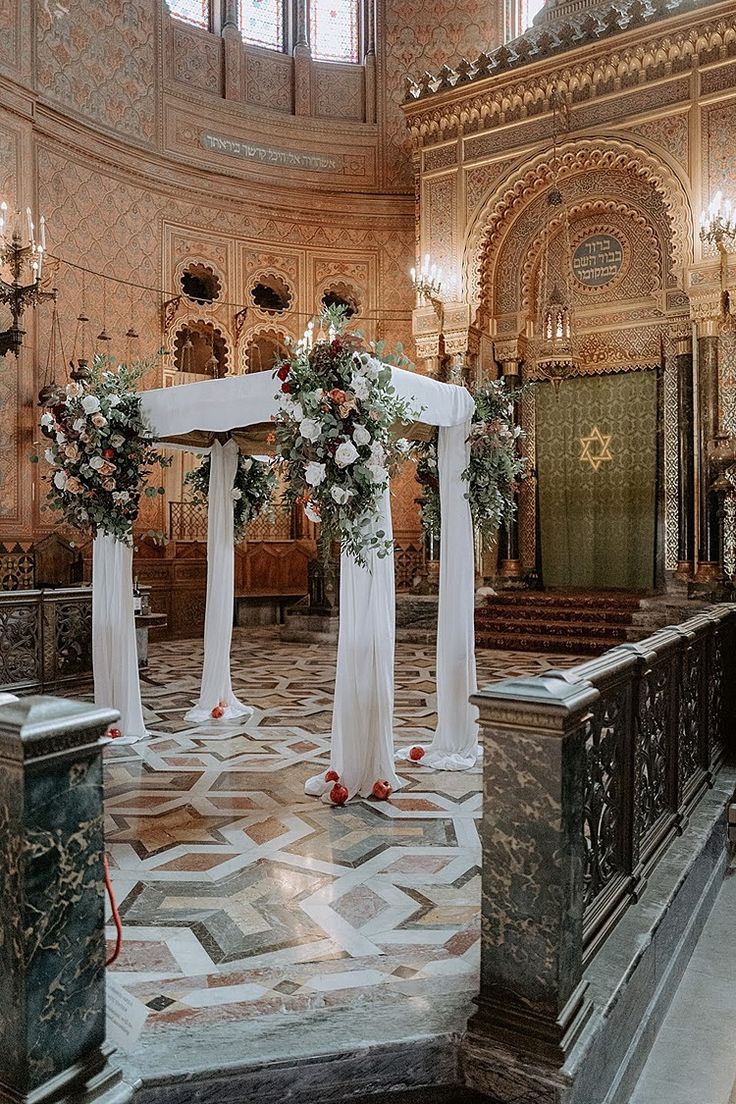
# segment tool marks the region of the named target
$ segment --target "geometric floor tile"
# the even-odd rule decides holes
[[[276,628],[234,630],[232,654],[233,687],[238,697],[253,707],[253,714],[227,725],[193,726],[183,719],[198,693],[202,659],[201,641],[152,644],[149,667],[142,677],[144,713],[151,738],[138,744],[105,748],[106,830],[113,882],[124,927],[123,952],[113,968],[118,981],[149,1007],[145,1031],[190,1030],[193,1026],[304,1013],[321,1007],[364,1007],[451,992],[473,994],[477,984],[480,886],[478,835],[481,771],[435,772],[408,762],[397,769],[407,785],[387,803],[359,799],[337,810],[303,795],[304,781],[328,765],[336,651],[334,646],[282,644]],[[430,739],[436,720],[434,652],[432,648],[399,644],[396,649],[396,746]],[[577,662],[574,657],[478,651],[478,685],[511,675],[535,674]]]

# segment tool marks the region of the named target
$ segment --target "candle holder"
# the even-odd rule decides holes
[[[728,288],[728,259],[729,247],[736,239],[736,211],[728,199],[724,200],[721,191],[717,191],[707,211],[701,212],[700,225],[700,241],[715,246],[719,254],[720,262],[721,312],[725,319],[730,313],[730,300]]]
[[[417,296],[417,306],[424,306],[440,299],[442,291],[442,269],[435,264],[431,264],[429,254],[425,254],[424,263],[419,271],[414,266],[410,270],[411,281]]]
[[[7,205],[4,201],[0,206],[0,266],[9,271],[10,281],[0,278],[0,302],[9,306],[12,321],[10,327],[0,333],[0,357],[12,352],[18,358],[25,333],[20,323],[25,310],[55,297],[55,292],[41,292],[41,282],[45,249],[45,219],[41,217],[39,242],[35,238],[35,229],[30,209],[26,209],[27,223],[27,239],[22,236],[20,215],[16,215],[10,230]],[[30,283],[24,283],[24,271],[30,268],[31,278]]]

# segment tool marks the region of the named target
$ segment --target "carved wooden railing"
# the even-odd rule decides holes
[[[70,587],[51,590],[24,590],[0,593],[0,690],[29,691],[55,689],[78,682],[91,675],[91,624],[92,610],[91,587]]]

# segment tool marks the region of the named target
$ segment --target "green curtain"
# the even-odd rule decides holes
[[[561,383],[558,395],[548,382],[536,386],[536,431],[540,505],[542,567],[544,585],[555,587],[651,589],[654,583],[656,488],[657,381],[655,371],[641,371],[624,374],[576,379]]]

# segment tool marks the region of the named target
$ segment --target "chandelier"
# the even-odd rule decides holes
[[[552,161],[553,183],[547,196],[537,283],[536,351],[535,362],[539,374],[551,381],[556,392],[564,380],[576,374],[579,362],[575,353],[574,342],[572,272],[572,255],[568,212],[559,183],[560,165],[558,152],[559,100],[556,92],[552,99],[553,119],[553,150]],[[559,227],[557,239],[560,243],[556,259],[553,255],[553,231]]]
[[[55,298],[55,292],[41,292],[41,281],[46,244],[44,216],[40,220],[38,241],[35,235],[35,226],[30,208],[26,208],[25,233],[20,212],[10,214],[7,203],[3,201],[0,206],[0,303],[8,305],[11,317],[11,325],[0,333],[0,357],[11,352],[18,357],[25,333],[21,326],[21,319],[26,308],[34,307],[41,301]]]

